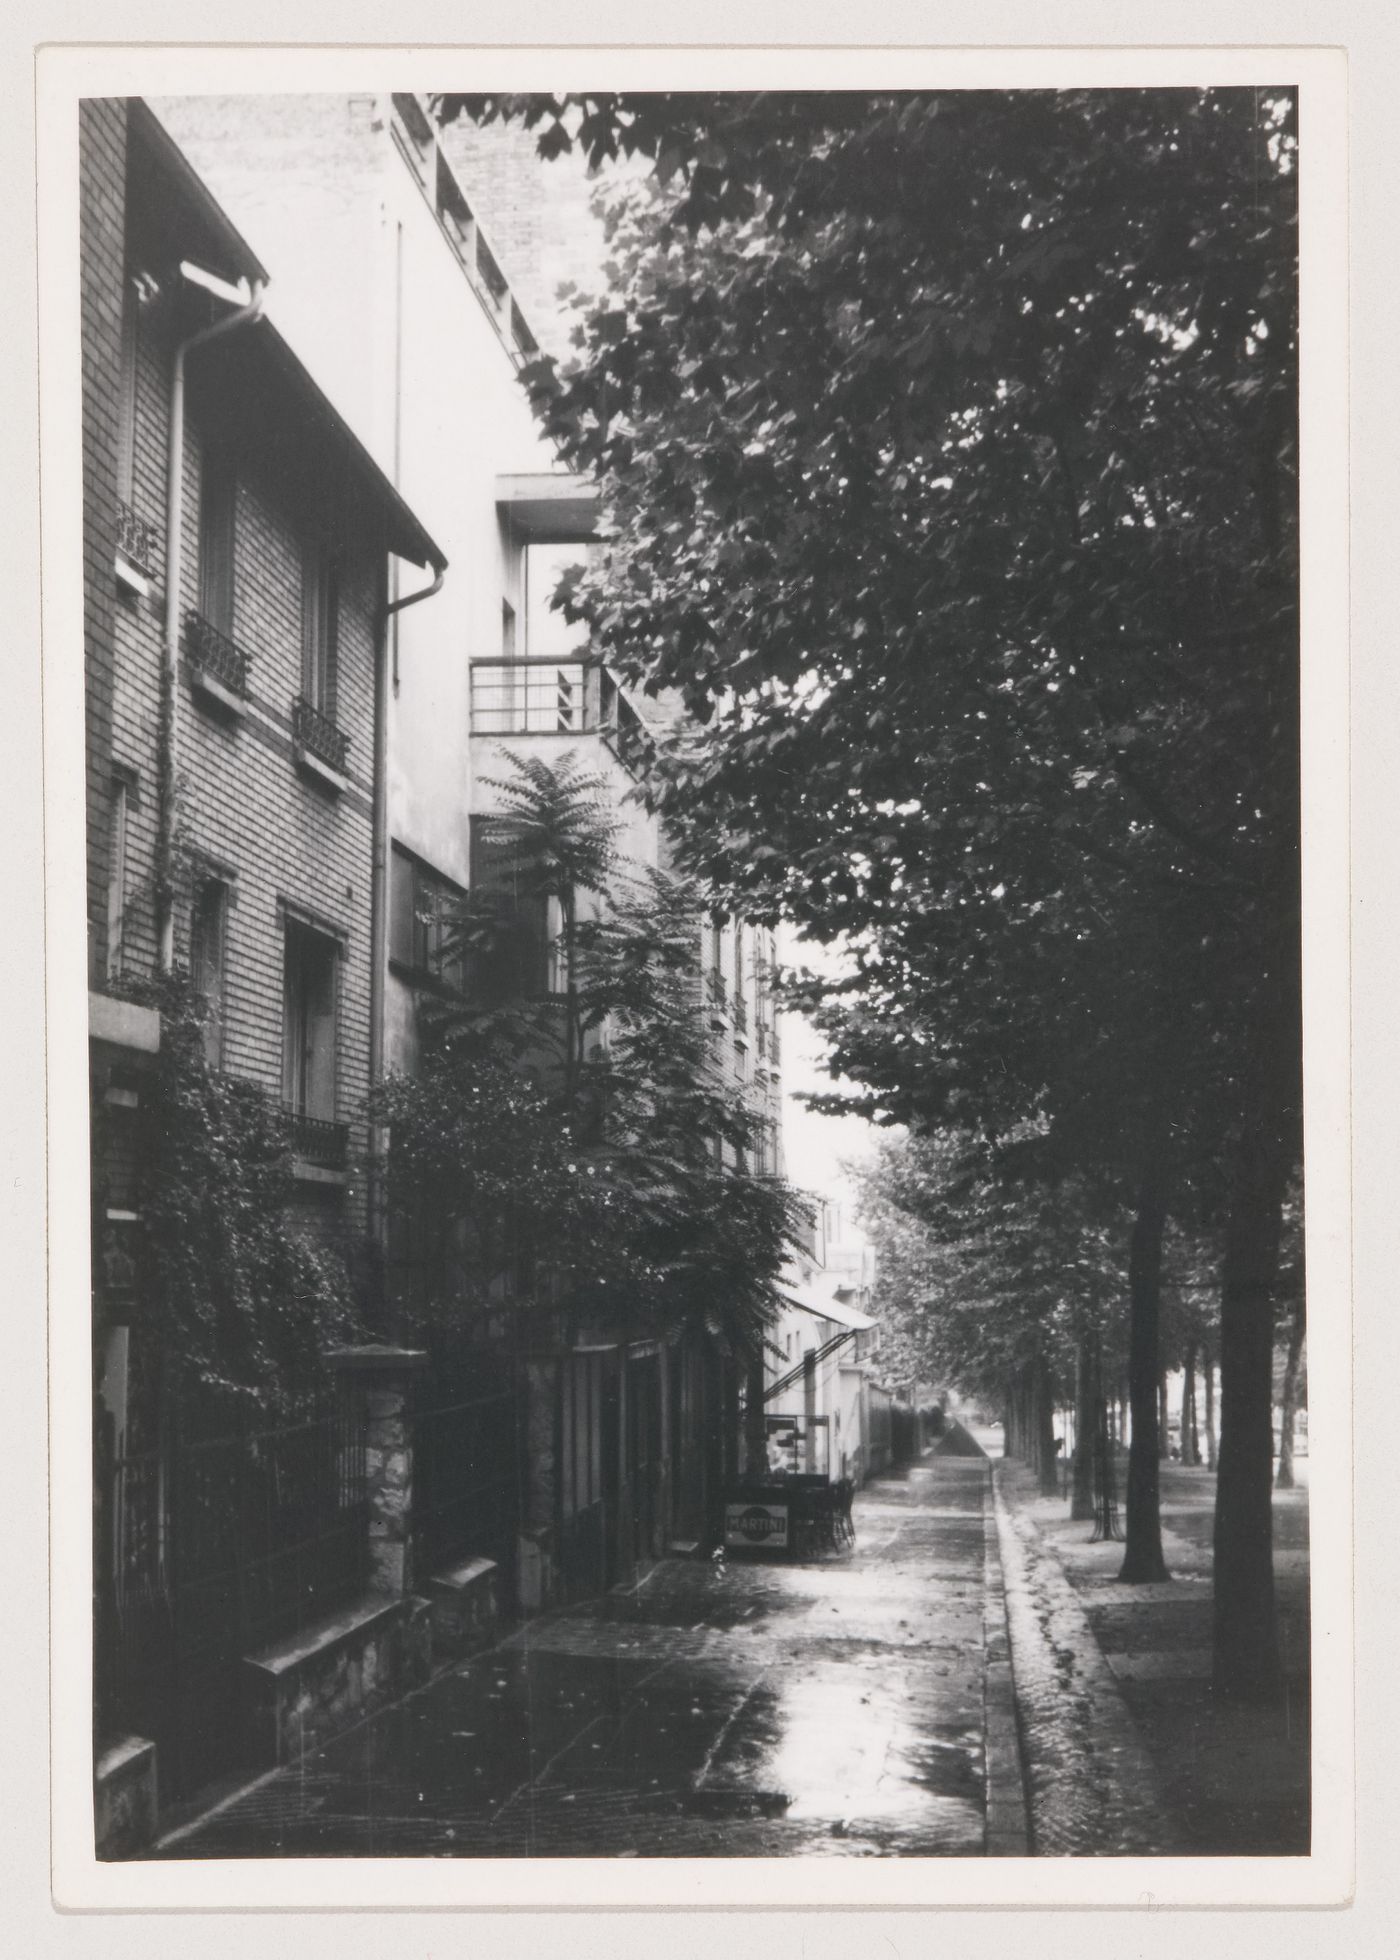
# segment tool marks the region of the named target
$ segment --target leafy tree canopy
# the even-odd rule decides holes
[[[567,595],[606,656],[644,687],[680,692],[697,733],[662,750],[653,795],[685,837],[690,861],[752,911],[785,914],[819,937],[848,936],[857,966],[827,1015],[839,1067],[871,1083],[884,1109],[920,1120],[1014,1119],[1051,1088],[1102,1134],[1104,1098],[1132,1086],[1140,1107],[1115,1113],[1121,1154],[1165,1083],[1187,1104],[1170,1121],[1220,1136],[1234,1098],[1237,1044],[1263,993],[1287,990],[1296,937],[1294,104],[1285,92],[1230,90],[447,99],[444,111],[524,116],[548,151],[576,141],[593,162],[628,153],[655,160],[654,180],[614,198],[609,299],[581,321],[572,363],[536,362],[526,380],[566,460],[599,478],[607,514],[604,553]]]

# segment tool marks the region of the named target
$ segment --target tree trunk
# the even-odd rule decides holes
[[[1096,1427],[1096,1405],[1100,1393],[1090,1336],[1081,1335],[1076,1352],[1075,1389],[1075,1444],[1070,1518],[1074,1521],[1089,1521],[1095,1517],[1093,1456]]]
[[[1280,1489],[1294,1488],[1294,1439],[1298,1384],[1306,1323],[1304,1302],[1301,1296],[1295,1305],[1291,1321],[1282,1393],[1279,1454],[1275,1486]]]
[[[1217,1469],[1218,1458],[1215,1404],[1215,1359],[1213,1350],[1207,1345],[1203,1357],[1203,1369],[1205,1393],[1206,1460],[1207,1468],[1213,1472]]]
[[[767,1436],[766,1409],[764,1401],[765,1371],[762,1352],[749,1360],[745,1368],[744,1440],[745,1456],[745,1475],[750,1479],[762,1479],[767,1473]]]
[[[1036,1428],[1036,1466],[1040,1495],[1059,1496],[1058,1454],[1055,1447],[1053,1386],[1048,1366],[1042,1355],[1038,1356],[1034,1367],[1033,1388]]]
[[[1169,1578],[1161,1544],[1158,1443],[1159,1337],[1161,1260],[1166,1213],[1165,1192],[1160,1168],[1149,1164],[1140,1187],[1130,1250],[1129,1390],[1131,1413],[1131,1432],[1126,1499],[1126,1543],[1120,1581],[1130,1583],[1156,1582]]]
[[[1159,1372],[1158,1388],[1157,1428],[1159,1461],[1166,1460],[1169,1456],[1169,1425],[1168,1386],[1166,1372]]]
[[[1196,1466],[1199,1461],[1196,1421],[1196,1362],[1197,1350],[1195,1342],[1187,1342],[1183,1360],[1183,1379],[1180,1433],[1180,1460],[1184,1466]]]
[[[1279,1142],[1256,1129],[1242,1140],[1226,1233],[1221,1304],[1221,1434],[1214,1533],[1214,1687],[1219,1694],[1255,1701],[1276,1699],[1282,1687],[1272,1559],[1272,1422],[1273,1298],[1289,1158]]]

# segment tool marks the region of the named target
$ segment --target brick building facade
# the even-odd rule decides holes
[[[95,1571],[109,1663],[136,1623],[168,1629],[174,1592],[170,1496],[189,1464],[171,1424],[181,1355],[165,1352],[153,1321],[143,1208],[149,1183],[145,1122],[176,988],[185,983],[202,1005],[203,1060],[218,1077],[253,1086],[287,1119],[291,1172],[285,1227],[303,1243],[335,1246],[353,1288],[366,1279],[365,1100],[370,1080],[374,917],[387,898],[374,853],[376,796],[384,797],[376,725],[390,556],[441,570],[444,556],[260,309],[265,270],[142,102],[90,101],[80,107],[89,1030],[93,1158],[94,1389],[101,1491]]]

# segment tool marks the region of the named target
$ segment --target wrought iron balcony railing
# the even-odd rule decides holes
[[[337,772],[344,772],[351,738],[336,726],[335,722],[303,696],[297,696],[293,703],[292,711],[293,733],[295,743]]]
[[[211,676],[221,687],[238,696],[247,696],[249,657],[226,635],[195,610],[186,614],[186,650],[191,666]]]
[[[148,577],[154,576],[157,553],[157,535],[154,527],[139,515],[130,505],[123,501],[119,505],[116,551],[136,571]]]
[[[315,1167],[336,1170],[344,1170],[348,1160],[349,1127],[346,1123],[327,1120],[289,1111],[293,1151],[298,1158]]]

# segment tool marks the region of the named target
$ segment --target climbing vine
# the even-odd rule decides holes
[[[203,1002],[181,975],[147,989],[162,1015],[161,1048],[142,1100],[138,1154],[144,1295],[167,1366],[177,1367],[184,1378],[263,1406],[275,1401],[279,1383],[313,1364],[324,1347],[357,1334],[362,1316],[348,1246],[317,1242],[289,1213],[294,1194],[290,1132],[283,1109],[260,1086],[209,1067],[202,1042]]]

